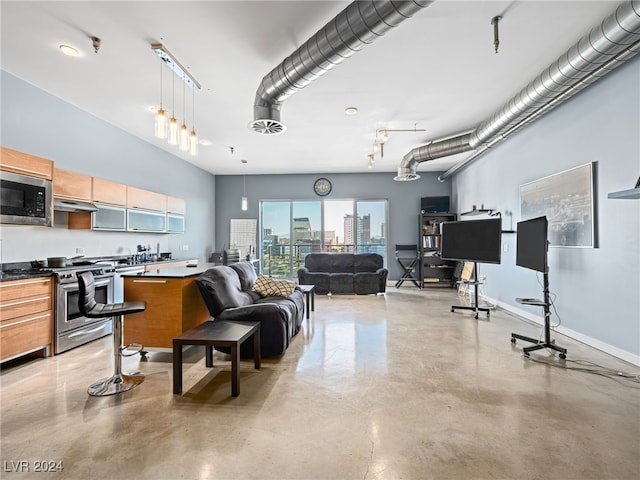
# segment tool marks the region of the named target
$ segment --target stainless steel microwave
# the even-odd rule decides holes
[[[9,224],[52,226],[52,184],[50,180],[41,179],[24,175],[0,171],[0,223]]]

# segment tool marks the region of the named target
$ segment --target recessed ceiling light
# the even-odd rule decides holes
[[[358,109],[355,107],[347,107],[345,110],[345,114],[348,115],[354,115],[358,113]]]
[[[68,45],[62,44],[58,46],[61,52],[68,56],[75,57],[79,55],[79,51],[73,47],[72,47]]]
[[[209,140],[205,139],[201,139],[200,141],[199,139],[199,144],[203,146],[208,146],[212,145],[212,142]]]

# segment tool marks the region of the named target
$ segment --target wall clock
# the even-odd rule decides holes
[[[314,183],[314,191],[317,195],[322,196],[326,196],[331,192],[332,186],[331,182],[326,178],[318,178]]]

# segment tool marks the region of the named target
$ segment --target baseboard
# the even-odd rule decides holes
[[[578,341],[636,366],[640,366],[640,356],[614,346],[560,325],[552,330],[577,341]],[[509,304],[493,299],[489,297],[483,296],[483,300],[496,305],[503,309],[532,322],[539,325],[544,325],[543,318]]]

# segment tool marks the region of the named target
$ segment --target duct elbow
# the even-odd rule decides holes
[[[275,135],[280,134],[286,131],[286,127],[280,120],[280,114],[281,104],[277,102],[263,99],[265,98],[257,92],[254,107],[254,119],[248,124],[248,128],[260,134],[267,135]]]
[[[420,178],[420,176],[417,172],[417,168],[418,162],[415,161],[411,155],[409,155],[404,157],[398,169],[398,175],[393,179],[396,181],[412,181],[416,180]]]

